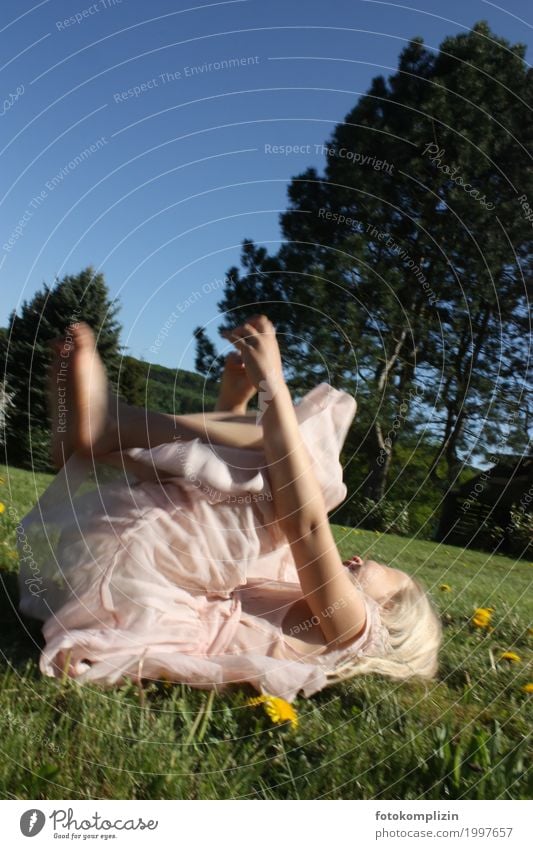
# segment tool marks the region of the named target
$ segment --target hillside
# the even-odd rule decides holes
[[[145,406],[149,409],[170,413],[179,414],[191,413],[213,408],[217,395],[217,385],[212,381],[207,381],[199,374],[182,369],[173,369],[158,365],[136,360],[139,367],[143,369],[145,392]]]

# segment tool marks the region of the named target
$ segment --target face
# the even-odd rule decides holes
[[[364,592],[379,603],[384,603],[392,595],[407,585],[410,579],[406,573],[398,569],[387,566],[371,559],[363,559],[358,556],[354,556],[346,563],[359,581]]]

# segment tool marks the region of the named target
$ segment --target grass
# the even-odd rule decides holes
[[[0,764],[0,797],[23,799],[271,798],[443,799],[532,798],[530,732],[532,695],[524,693],[521,687],[531,680],[533,605],[531,594],[533,564],[408,538],[332,527],[342,555],[370,552],[374,558],[402,567],[423,580],[443,618],[445,633],[439,677],[435,682],[397,682],[375,677],[358,678],[296,702],[300,727],[274,726],[261,707],[248,707],[245,701],[256,692],[245,688],[217,695],[178,684],[152,683],[140,688],[129,682],[114,691],[43,678],[39,673],[40,627],[20,619],[17,613],[15,527],[51,477],[1,467],[0,500],[6,508],[0,516],[0,552],[2,652],[0,675],[0,732],[3,755]],[[473,609],[482,606],[494,607],[494,631],[488,633],[470,625]],[[522,660],[510,664],[498,660],[503,650],[514,650]],[[446,583],[452,590],[439,590]]]

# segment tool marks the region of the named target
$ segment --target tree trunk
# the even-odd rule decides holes
[[[384,495],[386,489],[389,471],[392,459],[392,448],[385,445],[385,442],[380,423],[376,422],[373,428],[371,440],[371,457],[369,475],[363,488],[363,493],[365,497],[370,498],[375,501],[379,501]]]
[[[383,497],[387,483],[388,475],[392,458],[392,444],[386,445],[381,422],[376,420],[373,427],[371,441],[371,455],[369,475],[363,489],[365,496],[377,501]],[[408,331],[405,327],[400,334],[391,356],[381,366],[376,375],[376,394],[380,397],[386,385],[387,380],[399,357],[407,336]]]
[[[473,372],[477,365],[488,327],[492,311],[488,305],[481,315],[476,316],[472,325],[479,327],[468,370],[463,361],[463,343],[460,347],[454,362],[455,376],[457,383],[457,389],[453,398],[445,401],[447,409],[447,415],[443,438],[430,467],[429,475],[433,481],[436,477],[436,468],[441,458],[445,457],[447,465],[447,472],[446,476],[448,483],[452,483],[458,464],[457,447],[467,415],[465,405],[468,392],[468,383],[465,384],[465,375]],[[451,376],[449,376],[444,393],[446,398],[451,381]]]

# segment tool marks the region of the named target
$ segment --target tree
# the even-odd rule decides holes
[[[65,334],[66,328],[75,321],[84,320],[95,330],[98,350],[106,366],[112,385],[116,384],[119,360],[119,342],[120,326],[116,319],[118,304],[110,299],[103,275],[88,267],[77,275],[68,275],[51,287],[45,284],[30,300],[23,303],[19,314],[13,312],[9,319],[4,357],[6,390],[13,398],[6,425],[6,451],[8,460],[11,464],[42,470],[50,467],[49,452],[50,434],[48,420],[46,379],[51,356],[50,341]]]
[[[117,386],[119,394],[128,404],[136,406],[145,406],[147,390],[147,367],[143,366],[142,362],[128,355],[121,357]]]
[[[204,328],[199,326],[194,329],[193,334],[196,339],[196,348],[195,367],[196,371],[205,376],[211,381],[218,381],[221,375],[223,364],[223,358],[217,355],[215,347],[205,332]]]
[[[528,312],[524,279],[531,271],[531,227],[518,196],[533,198],[532,172],[527,152],[531,145],[531,74],[524,62],[525,48],[496,37],[482,21],[469,33],[445,39],[437,55],[425,49],[421,38],[413,39],[400,56],[398,71],[387,80],[379,76],[326,143],[324,177],[311,168],[290,181],[288,210],[280,217],[284,242],[275,256],[245,239],[239,268],[230,268],[220,308],[228,325],[253,310],[269,312],[276,324],[293,386],[302,390],[322,379],[358,395],[360,409],[355,442],[368,470],[362,491],[375,500],[385,495],[396,443],[429,426],[435,451],[429,470],[435,478],[445,459],[447,484],[452,484],[464,460],[479,444],[479,428],[493,426],[507,414],[504,387],[516,375],[525,383],[526,344],[517,342]]]

